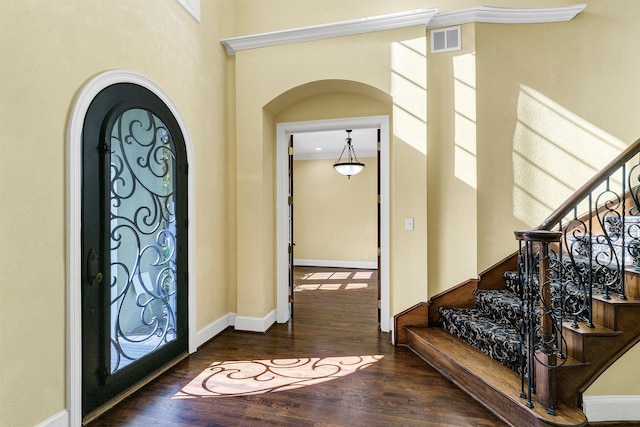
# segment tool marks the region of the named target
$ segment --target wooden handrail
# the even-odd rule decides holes
[[[551,230],[563,218],[579,203],[590,193],[606,180],[614,171],[622,166],[640,151],[640,137],[622,152],[581,187],[537,227],[536,230]]]

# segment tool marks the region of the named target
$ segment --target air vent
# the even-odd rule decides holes
[[[460,27],[456,26],[437,30],[432,30],[431,35],[431,53],[437,53],[444,52],[461,50],[461,44]]]

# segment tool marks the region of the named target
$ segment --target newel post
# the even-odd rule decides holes
[[[558,232],[542,230],[523,230],[515,232],[516,239],[520,242],[520,272],[523,319],[521,333],[523,353],[522,357],[521,372],[523,379],[521,396],[527,399],[526,406],[533,408],[531,397],[535,392],[537,402],[546,406],[550,414],[555,414],[554,405],[555,384],[553,376],[553,369],[556,364],[556,349],[554,348],[556,329],[552,312],[550,273],[550,245],[560,243],[562,234]]]

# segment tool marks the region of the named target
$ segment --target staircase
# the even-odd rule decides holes
[[[480,275],[395,316],[395,343],[406,346],[510,425],[584,426],[588,421],[581,409],[583,392],[617,359],[640,340],[640,268],[640,191],[640,140],[638,140],[588,182],[535,229],[514,232],[520,249]]]

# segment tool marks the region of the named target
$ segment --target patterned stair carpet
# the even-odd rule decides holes
[[[476,309],[443,307],[439,310],[442,327],[448,332],[470,344],[482,352],[515,371],[519,370],[521,357],[519,327],[519,321],[522,311],[521,303],[516,293],[516,273],[507,271],[504,275],[507,290],[475,290]]]
[[[505,285],[505,290],[475,290],[476,309],[443,307],[439,309],[441,325],[446,331],[470,344],[482,352],[515,371],[520,372],[521,358],[523,354],[523,347],[520,336],[520,320],[522,316],[522,303],[518,295],[522,294],[516,271],[508,271],[503,274]],[[587,288],[577,286],[576,283],[589,283],[590,277],[593,293],[602,293],[605,286],[616,287],[619,282],[619,273],[617,269],[586,259],[575,259],[571,261],[567,258],[563,260],[562,277],[552,285],[552,294],[562,295],[564,319],[580,321],[586,320],[584,311],[589,294]]]

